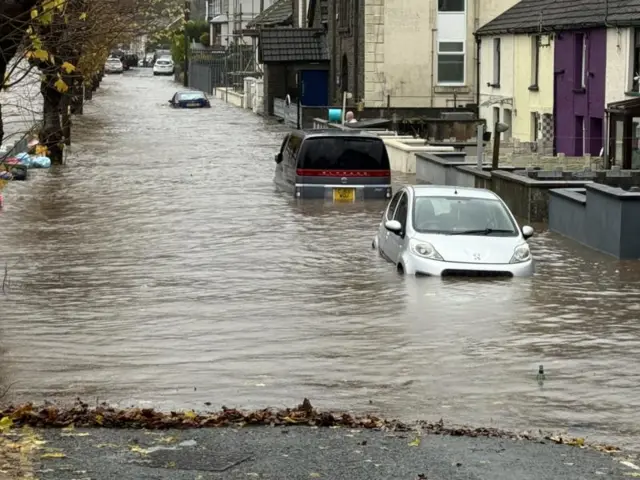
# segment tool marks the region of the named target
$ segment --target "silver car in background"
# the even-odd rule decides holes
[[[124,66],[121,60],[114,57],[109,57],[106,62],[104,69],[105,73],[112,74],[120,74],[124,72]]]
[[[433,276],[485,276],[512,277],[529,276],[534,273],[534,263],[527,241],[534,233],[530,226],[519,227],[517,221],[504,202],[493,192],[484,189],[426,185],[422,186],[406,186],[398,191],[387,206],[372,245],[386,259],[395,265],[400,273]]]

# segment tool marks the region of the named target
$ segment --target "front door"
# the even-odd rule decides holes
[[[329,72],[326,70],[303,70],[301,73],[301,105],[310,107],[317,106],[327,106],[329,102],[328,100],[329,80]]]

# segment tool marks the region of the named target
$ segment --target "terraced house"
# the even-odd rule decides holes
[[[568,156],[602,155],[607,135],[606,105],[610,102],[638,95],[638,76],[640,56],[640,38],[636,36],[635,24],[640,26],[640,0],[523,0],[477,30],[477,35],[481,43],[480,88],[480,113],[490,124],[501,121],[511,126],[510,133],[504,134],[506,140],[510,136],[530,144],[532,151],[563,153]]]
[[[292,11],[293,25],[289,28],[299,30],[298,33],[264,30],[260,35],[260,50],[267,63],[280,64],[271,68],[271,85],[276,70],[290,78],[287,85],[291,86],[293,77],[290,73],[295,63],[308,64],[316,62],[327,66],[327,103],[334,105],[340,102],[345,91],[353,95],[352,103],[368,107],[448,107],[476,104],[477,60],[476,42],[473,33],[483,18],[491,18],[512,5],[515,0],[438,0],[434,2],[417,0],[280,0],[276,3]],[[269,85],[265,86],[280,95],[291,87]],[[282,66],[286,63],[289,67],[286,74]]]

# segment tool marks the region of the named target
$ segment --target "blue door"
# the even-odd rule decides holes
[[[302,105],[307,106],[328,106],[328,90],[329,86],[328,79],[329,72],[326,70],[303,70],[301,73],[301,93]]]

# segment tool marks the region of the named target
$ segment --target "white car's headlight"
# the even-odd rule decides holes
[[[510,262],[511,263],[520,263],[528,261],[531,259],[531,254],[529,246],[526,242],[523,244],[519,245],[514,249],[514,253]]]
[[[427,242],[415,240],[410,241],[410,249],[414,254],[423,258],[440,261],[443,261],[443,258],[431,244]]]

